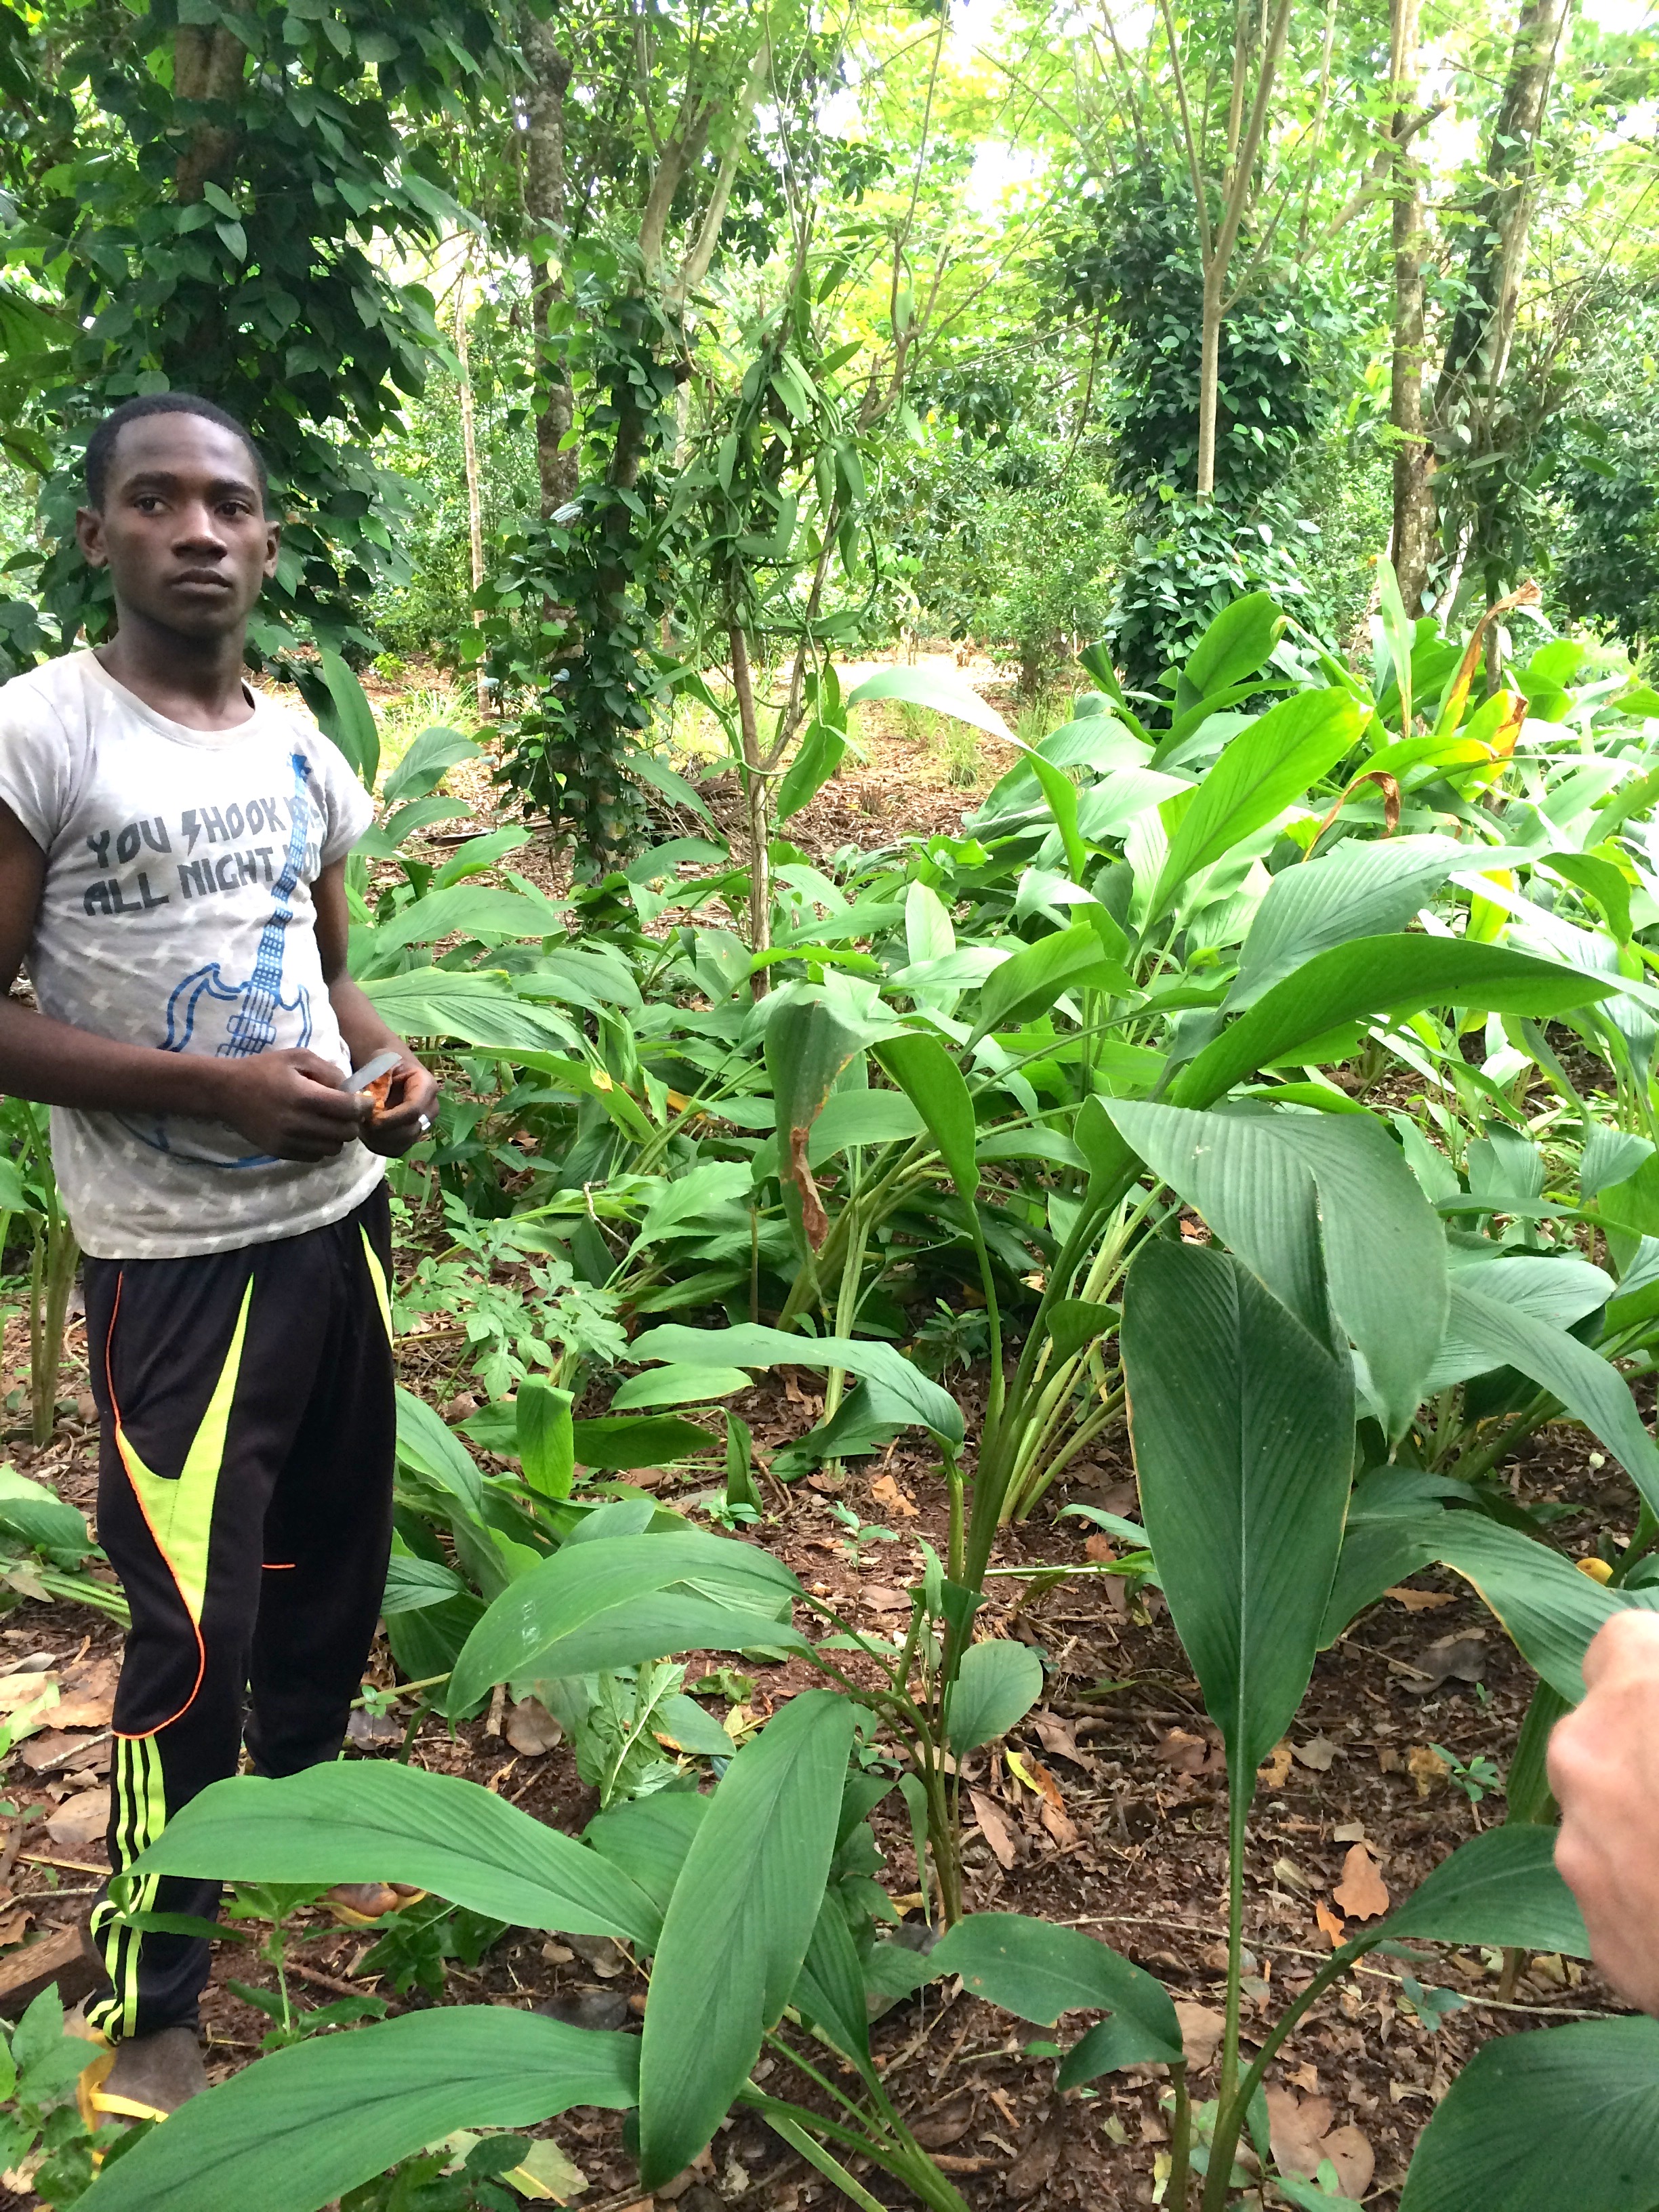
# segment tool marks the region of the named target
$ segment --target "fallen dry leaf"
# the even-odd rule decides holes
[[[63,1729],[97,1729],[108,1728],[113,1717],[113,1685],[107,1690],[79,1686],[67,1689],[52,1713],[54,1725]]]
[[[1194,1777],[1224,1770],[1225,1754],[1220,1744],[1181,1729],[1172,1729],[1154,1749],[1153,1757],[1178,1772]]]
[[[1334,1900],[1347,1916],[1364,1920],[1379,1917],[1389,1911],[1390,1896],[1376,1863],[1364,1843],[1356,1843],[1350,1847],[1345,1858],[1342,1879],[1333,1890]]]
[[[1426,1798],[1436,1790],[1445,1786],[1449,1778],[1446,1765],[1429,1746],[1414,1746],[1408,1751],[1407,1768],[1415,1780],[1419,1798]]]
[[[1320,1733],[1303,1744],[1291,1744],[1292,1753],[1297,1763],[1309,1770],[1322,1772],[1328,1771],[1338,1753],[1338,1747]]]
[[[1088,1536],[1085,1547],[1085,1559],[1091,1564],[1109,1565],[1115,1563],[1117,1555],[1111,1539],[1103,1533],[1097,1532]]]
[[[1333,1950],[1338,1949],[1346,1939],[1345,1923],[1341,1918],[1328,1908],[1322,1899],[1316,1903],[1316,1920],[1320,1931],[1327,1937]]]
[[[1079,1840],[1078,1829],[1062,1808],[1051,1803],[1045,1799],[1040,1809],[1040,1817],[1044,1829],[1060,1849],[1067,1851],[1076,1848]]]
[[[1279,2172],[1297,2179],[1312,2179],[1325,2154],[1323,2145],[1334,2118],[1331,2100],[1323,2096],[1301,2097],[1293,2090],[1279,2086],[1264,2091],[1269,2119],[1271,2153]]]
[[[1457,1594],[1421,1590],[1406,1585],[1387,1589],[1382,1595],[1413,1612],[1436,1609],[1455,1603]]]
[[[1399,1676],[1401,1686],[1415,1695],[1426,1695],[1449,1679],[1475,1683],[1483,1678],[1487,1657],[1484,1632],[1444,1637],[1429,1646],[1413,1667]]]
[[[1376,2166],[1375,2154],[1367,2137],[1357,2124],[1349,2124],[1328,2132],[1322,2143],[1323,2154],[1334,2164],[1343,2194],[1352,2201],[1362,2200],[1371,2185]]]
[[[509,1746],[524,1756],[539,1756],[554,1748],[562,1739],[563,1731],[561,1724],[538,1699],[531,1696],[516,1704],[506,1724],[504,1734]]]
[[[1287,2069],[1285,2079],[1291,2086],[1301,2089],[1310,2095],[1321,2094],[1321,2084],[1317,2070],[1312,2063],[1305,2063],[1297,2067]]]
[[[1197,2070],[1210,2065],[1214,2057],[1225,2029],[1225,2015],[1216,2008],[1195,2002],[1177,2001],[1175,2007],[1183,2048],[1188,2064]]]
[[[973,2124],[974,2106],[971,2095],[958,2095],[935,2112],[921,2118],[907,2122],[909,2133],[926,2148],[935,2150],[948,2148],[963,2138]]]
[[[1319,1886],[1306,1872],[1286,1856],[1274,1860],[1272,1870],[1275,1879],[1285,1887],[1304,1896],[1313,1896]]]
[[[871,1495],[873,1501],[885,1509],[906,1517],[917,1518],[919,1510],[912,1499],[901,1489],[894,1477],[884,1474],[871,1484]]]
[[[874,1610],[889,1613],[910,1610],[912,1601],[909,1594],[880,1583],[870,1583],[862,1585],[859,1593],[862,1601]]]
[[[1060,1757],[1087,1771],[1095,1764],[1091,1755],[1078,1746],[1073,1724],[1047,1711],[1040,1711],[1030,1716],[1030,1723],[1044,1750],[1052,1756]]]
[[[80,1793],[66,1801],[46,1822],[46,1834],[53,1841],[63,1845],[80,1847],[103,1838],[109,1824],[111,1796],[108,1788],[95,1788]]]
[[[17,1753],[23,1765],[34,1773],[51,1769],[64,1771],[80,1771],[90,1766],[100,1771],[107,1769],[111,1762],[111,1747],[107,1735],[98,1737],[66,1734],[55,1729],[25,1741]]]
[[[1292,1748],[1288,1740],[1282,1740],[1274,1748],[1267,1759],[1257,1771],[1257,1778],[1261,1786],[1268,1789],[1282,1789],[1288,1779],[1293,1759]]]
[[[969,1793],[977,1826],[1004,1870],[1011,1869],[1016,1863],[1018,1854],[1018,1844],[1005,1814],[988,1796],[971,1788]]]
[[[0,1678],[0,1712],[12,1712],[38,1699],[49,1686],[56,1686],[55,1677],[43,1672],[21,1672]]]
[[[1059,2162],[1064,2143],[1064,2107],[1057,2106],[1048,2118],[1023,2137],[1017,2159],[1004,2176],[1003,2189],[1007,2197],[1018,2202],[1036,2194],[1050,2180]]]

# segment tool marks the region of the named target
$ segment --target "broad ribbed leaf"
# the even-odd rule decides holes
[[[737,1617],[721,1648],[770,1643],[799,1645],[804,1639],[781,1622],[761,1633],[761,1617],[801,1588],[788,1569],[760,1548],[699,1533],[666,1533],[598,1539],[561,1549],[514,1582],[495,1599],[465,1643],[451,1680],[448,1710],[459,1713],[497,1682],[534,1674],[552,1676],[615,1667],[697,1646],[697,1634],[676,1641],[679,1630],[702,1626],[720,1633],[722,1607]],[[698,1595],[671,1591],[670,1585],[695,1583]]]
[[[903,1092],[883,1089],[833,1092],[811,1128],[808,1148],[809,1164],[815,1167],[848,1146],[908,1141],[921,1133],[925,1123]],[[746,1165],[742,1170],[747,1180],[750,1172]]]
[[[854,1724],[853,1706],[836,1692],[812,1692],[794,1698],[736,1755],[694,1838],[669,1905],[656,1952],[641,2057],[640,2090],[641,2184],[648,2191],[683,2170],[711,2138],[758,2056],[764,2031],[775,2025],[796,1986],[823,1902],[835,1844]]]
[[[562,927],[562,918],[551,904],[510,890],[462,882],[416,901],[373,929],[372,949],[376,955],[409,944],[432,944],[450,936],[541,939]]]
[[[272,1883],[405,1882],[513,1925],[617,1937],[650,1947],[658,1919],[649,1898],[622,1871],[558,1830],[544,1826],[477,1784],[391,1760],[323,1765],[283,1779],[238,1777],[212,1784],[179,1811],[142,1857],[143,1871]]]
[[[1468,853],[1448,837],[1423,836],[1375,842],[1346,839],[1324,858],[1285,868],[1275,875],[1243,940],[1238,975],[1225,1001],[1229,1012],[1242,1011],[1316,954],[1354,939],[1402,931]]]
[[[956,1682],[951,1687],[947,1712],[947,1733],[951,1751],[958,1757],[1007,1733],[1029,1712],[1042,1692],[1043,1669],[1037,1654],[1024,1643],[1000,1639],[972,1645],[963,1656]]]
[[[1554,1866],[1554,1827],[1510,1825],[1489,1829],[1463,1843],[1389,1917],[1383,1930],[1389,1938],[1413,1938],[1495,1948],[1513,1947],[1588,1959],[1589,1942],[1578,1905]]]
[[[1248,1803],[1256,1767],[1287,1728],[1306,1689],[1340,1550],[1352,1463],[1353,1416],[1351,1364],[1324,1348],[1242,1263],[1212,1248],[1156,1238],[1144,1245],[1127,1274],[1121,1340],[1142,1512],[1175,1626],[1202,1686],[1207,1710],[1224,1735],[1234,1800]]]
[[[1105,1109],[1162,1179],[1170,1183],[1317,1335],[1325,1334],[1314,1287],[1304,1281],[1298,1243],[1287,1246],[1284,1187],[1310,1170],[1318,1192],[1321,1235],[1330,1296],[1342,1325],[1364,1357],[1391,1437],[1402,1435],[1417,1409],[1442,1340],[1449,1299],[1445,1238],[1441,1224],[1398,1147],[1380,1123],[1368,1115],[1189,1113],[1160,1105],[1109,1101]]]
[[[1013,736],[1004,719],[962,679],[947,678],[917,667],[900,666],[882,671],[865,679],[846,696],[848,708],[869,702],[895,700],[911,702],[976,727],[1012,743]]]
[[[479,1048],[514,1053],[556,1051],[577,1041],[569,1024],[559,1017],[536,1010],[485,977],[466,972],[426,968],[364,981],[360,987],[385,1020],[403,1036],[451,1037]]]
[[[1401,2212],[1650,2212],[1659,2201],[1659,2021],[1631,2018],[1587,2022],[1525,2034],[1497,2036],[1477,2052],[1436,2110],[1417,2148],[1401,2201]]]
[[[83,2202],[99,2212],[313,2212],[457,2129],[528,2128],[575,2106],[626,2110],[637,2100],[638,2043],[630,2036],[585,2030],[511,2008],[445,2006],[301,2044],[253,2064],[185,2106],[104,2172]]]
[[[1182,1070],[1170,1092],[1171,1103],[1186,1106],[1208,1106],[1246,1075],[1347,1022],[1386,1012],[1401,1016],[1433,1006],[1453,1004],[1488,1012],[1550,1016],[1600,999],[1620,987],[1616,977],[1596,978],[1528,954],[1452,938],[1408,934],[1359,939],[1318,954],[1267,993]]]
[[[1123,968],[1103,958],[1101,936],[1087,922],[1079,922],[1027,945],[995,969],[981,987],[971,1044],[994,1030],[1011,1028],[1052,1010],[1058,1000],[1070,990],[1092,987],[1122,992],[1131,981]]]
[[[460,732],[442,726],[433,726],[419,733],[386,779],[383,795],[386,805],[419,798],[434,790],[449,768],[480,756],[480,748]]]
[[[1473,1513],[1448,1513],[1426,1524],[1425,1533],[1432,1540],[1432,1556],[1472,1583],[1535,1671],[1570,1704],[1577,1704],[1584,1694],[1582,1666],[1583,1654],[1598,1629],[1617,1611],[1629,1607],[1659,1611],[1659,1589],[1608,1589],[1582,1573],[1562,1555],[1520,1533]]]
[[[1065,2011],[1100,2008],[1114,2014],[1125,2047],[1111,2063],[1172,2063],[1182,2056],[1180,2030],[1170,1996],[1162,1983],[1084,1932],[1022,1915],[984,1912],[967,1916],[944,1936],[927,1960],[931,1974],[959,1973],[967,1990],[1034,2023],[1051,2027]]]
[[[975,1154],[976,1128],[973,1103],[957,1063],[936,1039],[919,1033],[890,1039],[877,1049],[877,1057],[923,1118],[960,1195],[971,1205],[979,1187],[979,1168]]]
[[[1504,1302],[1474,1286],[1485,1281],[1484,1270],[1460,1270],[1452,1285],[1449,1334],[1468,1358],[1477,1350],[1486,1355],[1474,1373],[1502,1364],[1514,1367],[1556,1397],[1615,1455],[1648,1504],[1659,1511],[1659,1449],[1645,1428],[1623,1376],[1597,1352],[1552,1323],[1537,1318],[1512,1300]]]
[[[1153,924],[1165,913],[1182,884],[1302,796],[1358,739],[1364,718],[1359,706],[1347,691],[1336,688],[1299,694],[1282,702],[1228,742],[1182,813],[1149,902],[1147,921]]]
[[[482,1505],[482,1478],[471,1456],[432,1407],[400,1385],[396,1393],[398,1460],[462,1502],[475,1518]]]
[[[632,1359],[690,1364],[727,1364],[757,1370],[790,1364],[821,1369],[839,1368],[860,1379],[881,1384],[891,1401],[908,1408],[908,1417],[959,1449],[964,1435],[962,1409],[946,1390],[926,1376],[890,1345],[879,1340],[840,1337],[811,1337],[756,1324],[741,1324],[726,1330],[700,1329],[670,1323],[642,1334],[629,1347]]]

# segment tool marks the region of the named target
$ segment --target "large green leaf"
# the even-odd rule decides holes
[[[435,725],[419,733],[398,763],[387,775],[383,791],[384,801],[388,806],[423,797],[434,789],[448,769],[463,761],[480,757],[480,747],[457,731]]]
[[[1556,1397],[1616,1455],[1644,1498],[1659,1512],[1659,1449],[1647,1431],[1623,1376],[1601,1355],[1565,1332],[1526,1310],[1511,1297],[1489,1296],[1477,1285],[1485,1282],[1485,1270],[1459,1270],[1452,1283],[1449,1333],[1468,1358],[1481,1354],[1480,1365],[1465,1372],[1511,1365]]]
[[[1042,1693],[1043,1669],[1037,1654],[1024,1643],[1000,1639],[972,1645],[963,1656],[947,1707],[947,1734],[951,1750],[958,1758],[1003,1735],[1022,1720]]]
[[[1577,1704],[1585,1693],[1581,1667],[1584,1652],[1597,1631],[1615,1612],[1629,1607],[1659,1611],[1659,1589],[1607,1589],[1582,1573],[1561,1554],[1520,1533],[1472,1512],[1446,1513],[1425,1525],[1434,1557],[1472,1583],[1535,1671],[1569,1704]]]
[[[243,1776],[214,1784],[180,1809],[143,1857],[143,1871],[273,1883],[404,1882],[433,1891],[452,1902],[521,1927],[617,1937],[651,1948],[659,1917],[650,1899],[622,1870],[556,1829],[543,1825],[476,1784],[387,1759],[324,1765],[279,1780]]]
[[[569,1024],[558,1016],[538,1012],[483,975],[427,967],[364,981],[360,987],[387,1024],[404,1036],[451,1037],[478,1048],[511,1053],[549,1053],[574,1042]]]
[[[715,1439],[692,1422],[673,1414],[638,1417],[611,1416],[572,1422],[572,1441],[575,1464],[597,1470],[623,1470],[672,1464],[692,1453],[714,1449]]]
[[[700,1329],[669,1323],[641,1334],[629,1349],[633,1359],[692,1364],[726,1364],[755,1369],[792,1364],[820,1369],[839,1368],[863,1381],[880,1384],[892,1400],[908,1408],[908,1417],[959,1449],[965,1432],[961,1408],[947,1391],[922,1374],[892,1346],[878,1340],[842,1337],[809,1337],[757,1324],[743,1324],[724,1330]]]
[[[935,1038],[918,1033],[889,1039],[877,1049],[877,1057],[922,1116],[960,1195],[971,1205],[979,1188],[979,1170],[975,1152],[976,1128],[973,1103],[957,1064]]]
[[[1061,995],[1073,989],[1095,988],[1120,992],[1130,988],[1130,979],[1121,965],[1103,959],[1101,936],[1088,922],[1079,922],[1027,945],[991,972],[980,988],[977,1014],[969,1044],[995,1030],[1011,1028],[1051,1010]]]
[[[1214,617],[1190,653],[1182,671],[1183,694],[1176,702],[1179,711],[1255,674],[1264,665],[1285,626],[1285,618],[1268,592],[1257,591],[1233,599]]]
[[[550,903],[511,890],[463,881],[417,900],[374,928],[370,948],[376,956],[412,944],[433,944],[448,937],[541,939],[562,927],[562,917]]]
[[[396,1392],[397,1455],[400,1462],[460,1501],[474,1519],[481,1516],[483,1498],[482,1478],[477,1465],[454,1433],[427,1402],[399,1385]]]
[[[1148,904],[1147,921],[1155,923],[1168,909],[1182,885],[1295,801],[1358,740],[1363,711],[1347,691],[1334,688],[1303,693],[1284,701],[1230,740],[1182,812]]]
[[[1468,853],[1448,837],[1422,836],[1375,842],[1346,839],[1322,859],[1284,868],[1275,875],[1244,939],[1237,976],[1225,1001],[1229,1011],[1242,1011],[1315,955],[1355,939],[1401,931]]]
[[[904,1092],[885,1089],[845,1090],[832,1094],[812,1127],[808,1146],[808,1161],[813,1167],[849,1146],[909,1141],[922,1133],[925,1123]]]
[[[1514,1947],[1587,1959],[1589,1954],[1589,1939],[1578,1905],[1554,1866],[1554,1827],[1507,1824],[1474,1836],[1456,1849],[1389,1917],[1383,1928],[1388,1937],[1414,1938],[1496,1948]]]
[[[1419,2142],[1401,2201],[1401,2212],[1650,2212],[1659,2201],[1659,2021],[1629,2018],[1586,2022],[1525,2034],[1499,2036],[1485,2045],[1455,2080]]]
[[[931,1974],[959,1973],[966,1990],[1038,2025],[1051,2026],[1067,2010],[1100,2009],[1112,2015],[1075,2047],[1064,2070],[1067,2087],[1116,2067],[1139,2063],[1170,2063],[1183,2057],[1179,2026],[1169,1993],[1156,1978],[1082,1931],[1017,1914],[984,1913],[967,1916],[944,1936],[927,1961]]]
[[[357,677],[338,653],[325,647],[319,649],[319,662],[326,698],[317,702],[319,720],[325,733],[338,747],[368,791],[373,792],[379,768],[380,737],[373,709]]]
[[[735,1757],[693,1839],[668,1906],[655,1955],[640,2067],[641,2185],[648,2191],[682,2171],[711,2138],[758,2056],[764,2032],[775,2024],[796,1986],[823,1902],[835,1845],[854,1721],[852,1705],[836,1692],[811,1692],[792,1699]]]
[[[575,2106],[626,2110],[636,2102],[639,2044],[630,2036],[588,2031],[511,2008],[445,2006],[301,2044],[252,2065],[184,2106],[105,2171],[82,2203],[102,2212],[313,2212],[457,2129],[528,2128]]]
[[[1440,1222],[1401,1152],[1380,1122],[1369,1116],[1285,1113],[1193,1113],[1162,1105],[1107,1101],[1105,1110],[1161,1179],[1172,1185],[1317,1335],[1325,1334],[1322,1314],[1306,1302],[1316,1293],[1297,1282],[1298,1247],[1285,1249],[1285,1228],[1296,1214],[1283,1203],[1283,1187],[1310,1171],[1317,1188],[1322,1244],[1332,1303],[1343,1326],[1363,1356],[1390,1437],[1403,1435],[1417,1408],[1441,1344],[1449,1299],[1445,1239]]]
[[[1246,1075],[1346,1023],[1386,1012],[1401,1017],[1431,1006],[1453,1005],[1492,1012],[1552,1016],[1603,997],[1619,987],[1617,978],[1595,978],[1528,954],[1449,937],[1407,934],[1360,939],[1318,954],[1268,991],[1188,1064],[1170,1090],[1172,1103],[1207,1106]]]
[[[1351,1363],[1330,1352],[1238,1261],[1212,1248],[1156,1238],[1143,1245],[1128,1273],[1121,1337],[1142,1511],[1174,1623],[1226,1743],[1235,1806],[1249,1803],[1256,1767],[1290,1724],[1311,1674],[1317,1632],[1334,1577],[1351,1478],[1353,1442]],[[1317,1240],[1310,1186],[1304,1200],[1307,1237]]]
[[[772,1644],[804,1649],[804,1640],[792,1626],[766,1618],[801,1589],[790,1571],[758,1547],[690,1531],[595,1539],[562,1548],[510,1583],[490,1605],[459,1655],[449,1687],[448,1711],[458,1714],[497,1682],[535,1675],[550,1677],[610,1668],[698,1647],[705,1640],[721,1649]]]
[[[847,697],[848,707],[879,701],[903,701],[919,704],[978,728],[1012,743],[1014,738],[1004,719],[963,682],[919,668],[900,666],[879,672],[860,683]]]

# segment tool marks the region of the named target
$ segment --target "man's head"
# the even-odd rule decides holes
[[[185,394],[170,393],[128,401],[99,424],[88,445],[86,461],[88,503],[77,515],[77,536],[90,564],[109,567],[121,619],[143,621],[190,639],[214,639],[240,629],[276,566],[279,530],[264,514],[267,479],[264,464],[246,427],[213,403]]]

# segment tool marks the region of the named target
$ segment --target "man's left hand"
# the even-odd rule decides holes
[[[434,1123],[438,1086],[436,1079],[419,1060],[405,1051],[390,1081],[385,1104],[360,1131],[361,1140],[368,1149],[386,1157],[399,1158],[429,1134]]]

